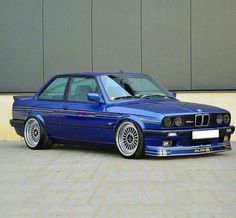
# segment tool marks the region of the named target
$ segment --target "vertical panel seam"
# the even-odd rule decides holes
[[[141,61],[140,65],[141,69],[141,73],[143,73],[143,59],[142,61],[143,57],[142,58],[143,54],[143,50],[142,52],[143,48],[143,43],[142,45],[143,36],[142,21],[143,17],[142,16],[142,12],[143,2],[144,1],[140,0],[140,61]]]
[[[42,83],[44,83],[45,77],[45,59],[44,54],[45,56],[44,45],[44,0],[42,0],[42,66],[43,64],[42,68],[43,66],[42,71],[43,69],[42,76]]]
[[[189,11],[190,9],[189,14],[190,12],[190,19],[189,17],[190,21],[190,25],[189,23],[190,27],[190,87],[191,91],[193,89],[192,74],[192,0],[190,0],[190,6]]]
[[[93,51],[93,0],[91,0],[91,12],[90,10],[91,16],[91,66],[92,72],[94,72],[93,61],[93,54],[94,56]]]

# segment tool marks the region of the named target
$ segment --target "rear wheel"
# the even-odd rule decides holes
[[[126,158],[140,158],[144,156],[143,134],[139,126],[131,121],[126,120],[122,122],[121,122],[117,128],[115,136],[116,144],[117,147],[121,155]]]
[[[44,149],[51,148],[53,145],[48,137],[47,133],[44,127],[40,121],[36,118],[31,118],[26,121],[24,129],[24,137],[26,145],[31,149]]]

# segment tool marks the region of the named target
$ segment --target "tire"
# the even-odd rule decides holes
[[[135,159],[144,157],[144,145],[143,134],[139,126],[133,122],[129,120],[125,120],[120,123],[116,129],[115,136],[115,140],[116,146],[122,156],[126,158],[130,159],[134,158]]]
[[[24,139],[26,144],[29,148],[34,150],[45,149],[51,148],[53,145],[48,137],[47,133],[44,127],[41,122],[41,121],[36,118],[30,118],[26,121],[24,129]]]

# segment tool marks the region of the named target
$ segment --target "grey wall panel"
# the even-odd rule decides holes
[[[91,71],[91,0],[45,0],[44,3],[44,60],[45,80],[56,74],[60,73],[76,71]]]
[[[120,70],[147,73],[159,80],[170,89],[191,89],[191,84],[193,89],[236,89],[236,5],[236,0],[230,0],[125,0],[0,0],[0,92],[28,92],[35,91],[41,86],[43,82],[53,75],[60,73],[76,71],[116,71]]]
[[[140,72],[141,70],[141,61],[140,22],[140,1],[136,0],[93,0],[93,49],[94,71],[119,71],[120,68],[125,71]]]
[[[143,0],[143,9],[142,42],[143,48],[142,52],[143,56],[143,72],[150,74],[160,81],[170,89],[190,89],[190,0],[180,0],[176,1],[172,0]]]
[[[35,0],[1,0],[0,3],[0,78],[0,92],[29,92],[37,90],[42,83],[42,33],[42,5],[41,1]]]
[[[193,79],[193,89],[225,89],[236,88],[236,0],[194,0],[192,3],[192,35]]]

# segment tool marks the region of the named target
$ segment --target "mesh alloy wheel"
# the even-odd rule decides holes
[[[118,149],[122,156],[126,157],[127,158],[139,158],[143,152],[143,141],[142,134],[140,130],[133,122],[129,121],[123,121],[118,127],[116,133],[116,144]]]
[[[39,144],[40,140],[40,138],[41,132],[39,123],[33,117],[26,122],[24,132],[25,140],[27,144],[30,148],[34,148]]]
[[[26,121],[24,129],[24,137],[26,145],[31,149],[45,149],[50,148],[54,145],[53,144],[50,139],[49,139],[46,131],[40,120],[39,120],[36,118],[30,118]]]

